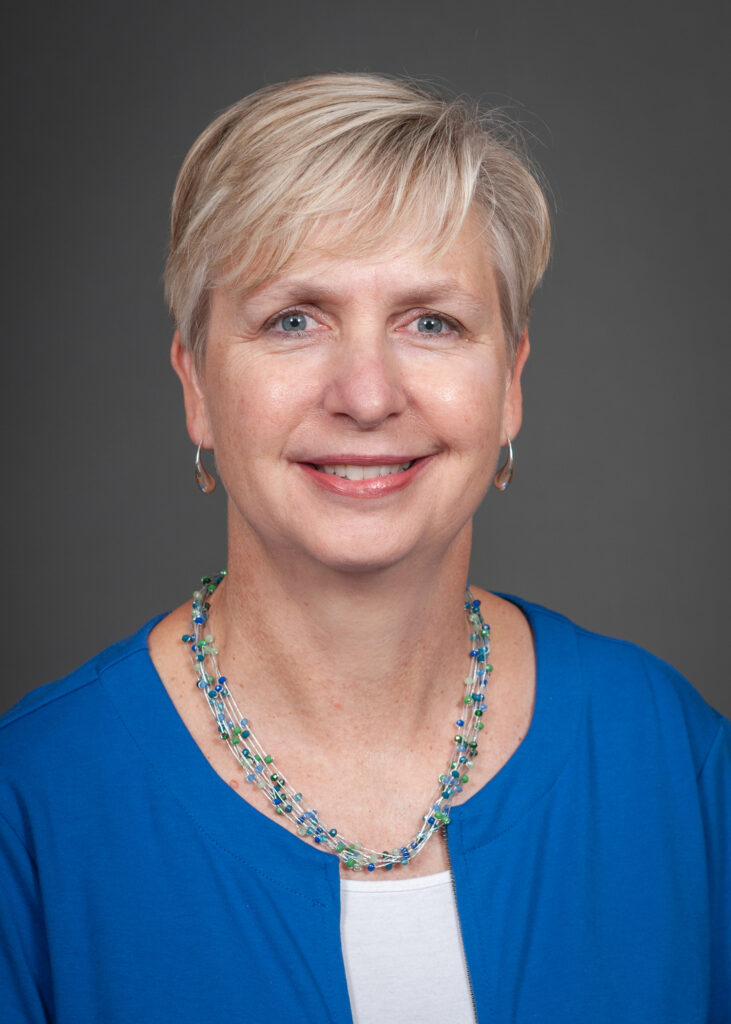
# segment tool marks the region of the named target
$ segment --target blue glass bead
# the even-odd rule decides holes
[[[244,738],[248,738],[250,736],[250,732],[247,728],[242,730],[242,735]]]
[[[291,813],[293,809],[291,804],[286,804],[288,805],[285,805],[284,809],[286,813]]]
[[[320,843],[322,842],[322,837],[318,835],[314,836],[314,842],[319,844]]]
[[[389,871],[390,870],[393,868],[393,864],[391,863],[387,863],[385,866],[385,870]]]
[[[200,663],[201,662],[203,662],[204,658],[204,654],[197,654],[196,657],[196,661]]]
[[[460,719],[456,721],[456,725],[459,727],[463,727],[465,723],[464,720]]]
[[[246,781],[252,784],[255,780],[255,775],[252,773],[246,775]]]
[[[408,857],[409,856],[409,852],[407,848],[403,847],[402,849],[401,847],[401,852],[404,857]]]
[[[264,769],[264,765],[262,764],[257,764],[255,768],[256,772],[261,773]]]
[[[199,615],[194,618],[194,622],[197,624],[203,624],[205,620],[204,617]]]
[[[223,688],[219,682],[214,688],[216,693],[220,693],[221,692]]]
[[[475,611],[479,609],[481,604],[480,599],[476,599],[472,601],[472,607]]]
[[[218,713],[217,717],[219,721],[223,722],[224,720],[225,722],[225,714],[222,713]]]
[[[224,676],[220,676],[218,681],[219,681],[220,684],[224,684],[227,682],[227,678]]]
[[[335,837],[337,834],[337,830],[333,828],[329,830],[329,834],[331,837]]]
[[[367,866],[367,870],[370,871],[371,871],[375,870],[375,866],[373,863],[369,863]]]
[[[456,770],[452,770],[450,774],[452,778],[459,778],[459,772]]]
[[[476,658],[478,654],[478,650],[474,649],[470,651],[470,657],[472,658]]]
[[[273,800],[274,805],[279,806],[282,802],[281,798],[277,797],[276,796]]]
[[[432,816],[431,816],[427,818],[427,822],[429,825],[433,825],[435,822],[435,818]]]
[[[240,721],[240,725],[245,728],[248,724],[248,719],[242,718]]]

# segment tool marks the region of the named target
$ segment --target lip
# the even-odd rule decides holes
[[[391,456],[379,455],[369,456],[345,454],[319,456],[311,462],[302,462],[296,463],[311,481],[323,490],[343,496],[357,498],[373,498],[386,496],[408,487],[432,459],[433,455],[417,457],[407,455]],[[404,463],[414,460],[409,469],[382,477],[354,481],[322,472],[315,468],[316,465],[391,465]]]

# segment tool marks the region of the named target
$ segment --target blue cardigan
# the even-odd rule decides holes
[[[183,1024],[217,1020],[349,1022],[351,1015],[340,946],[338,862],[249,806],[216,775],[182,723],[150,661],[147,644],[150,622],[138,634],[106,651],[66,679],[33,692],[3,718],[0,725],[0,1017],[7,1024],[53,1021],[59,1024]],[[731,1021],[731,758],[730,727],[673,669],[632,645],[586,633],[558,615],[516,599],[529,618],[535,635],[538,673],[534,719],[524,742],[498,775],[453,811],[448,840],[465,948],[480,1023],[681,1024]]]

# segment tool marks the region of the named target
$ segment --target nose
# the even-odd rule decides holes
[[[402,413],[406,407],[407,399],[402,370],[394,344],[382,328],[360,324],[354,329],[344,333],[334,347],[329,362],[324,398],[324,407],[331,415],[348,417],[362,429],[373,430],[390,417]]]

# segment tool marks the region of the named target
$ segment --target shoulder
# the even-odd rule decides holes
[[[0,813],[16,810],[32,798],[33,792],[46,789],[51,778],[55,786],[73,789],[86,767],[91,773],[109,760],[109,744],[113,743],[119,718],[115,706],[116,696],[136,678],[140,678],[151,670],[146,639],[157,618],[132,635],[101,652],[66,677],[33,690],[0,718]]]
[[[91,698],[102,677],[116,666],[128,664],[135,655],[146,654],[149,633],[162,616],[156,616],[130,636],[121,640],[95,655],[85,663],[65,677],[32,690],[0,717],[0,744],[10,741],[13,736],[28,729],[35,730],[59,715],[65,716],[68,710],[78,702]]]
[[[505,595],[523,611],[531,625],[536,645],[538,670],[546,681],[558,683],[560,673],[569,673],[586,703],[587,723],[600,730],[604,738],[626,746],[633,743],[664,746],[671,750],[686,749],[697,775],[701,772],[709,753],[720,738],[728,735],[729,722],[709,705],[686,678],[668,663],[633,643],[587,630],[558,613],[531,602]]]

